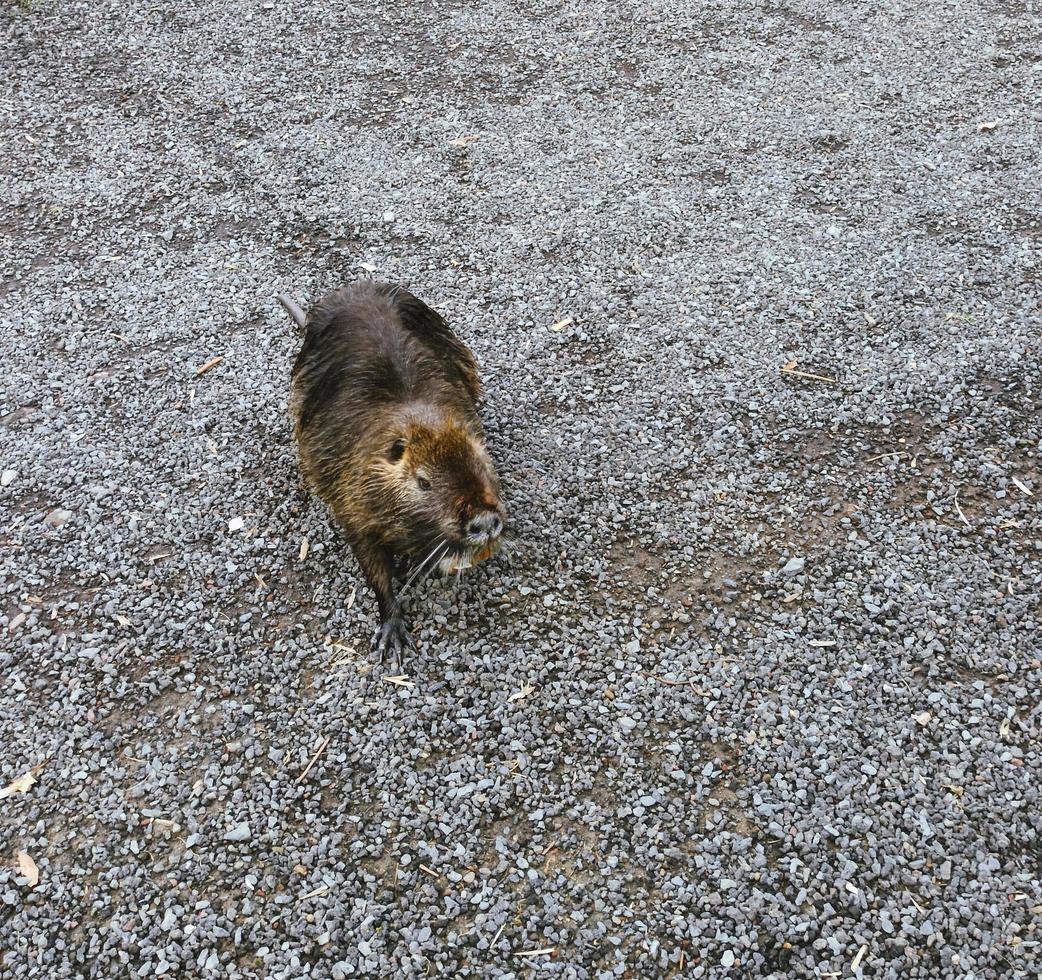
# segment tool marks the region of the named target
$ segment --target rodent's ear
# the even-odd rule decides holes
[[[391,462],[395,463],[401,460],[404,454],[406,446],[406,439],[397,439],[392,445],[389,451],[388,456]]]

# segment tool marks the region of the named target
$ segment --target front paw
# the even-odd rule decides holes
[[[381,660],[389,653],[393,655],[400,670],[404,650],[414,647],[414,643],[408,631],[404,621],[401,617],[392,617],[383,623],[374,638],[374,647]]]

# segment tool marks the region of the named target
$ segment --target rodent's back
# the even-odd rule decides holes
[[[476,405],[480,390],[477,367],[469,351],[439,315],[406,290],[385,284],[364,281],[336,290],[315,304],[307,316],[305,341],[293,367],[292,401],[302,465],[308,481],[329,502],[353,468],[361,472],[367,458],[380,449],[395,414],[408,405],[426,405],[480,436]]]

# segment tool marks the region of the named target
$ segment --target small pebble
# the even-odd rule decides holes
[[[223,835],[223,840],[231,842],[241,842],[250,839],[251,835],[251,830],[248,823],[243,822],[238,824]]]

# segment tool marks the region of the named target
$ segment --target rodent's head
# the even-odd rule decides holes
[[[413,550],[425,549],[432,561],[446,570],[467,567],[489,557],[498,547],[504,528],[505,513],[500,499],[498,479],[484,444],[459,425],[447,424],[435,426],[412,422],[401,427],[386,446],[380,466],[394,490],[397,511]]]

